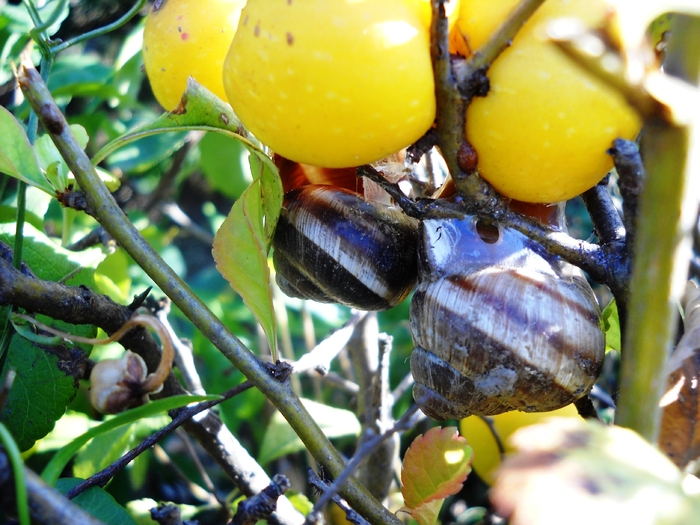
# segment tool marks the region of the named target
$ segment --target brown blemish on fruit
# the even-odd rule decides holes
[[[179,26],[178,27],[178,32],[182,33],[180,32],[182,32],[182,28]]]
[[[250,16],[246,15],[244,20],[243,23],[244,26],[247,25],[249,17]]]
[[[294,36],[289,32],[287,32],[286,35],[286,40],[288,45],[292,46],[294,42]]]
[[[254,29],[254,36],[258,37],[260,33],[260,21],[258,21]]]

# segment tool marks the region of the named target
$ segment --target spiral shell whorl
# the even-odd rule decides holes
[[[411,305],[411,329],[416,347],[411,357],[411,367],[415,379],[414,396],[428,415],[436,419],[461,418],[470,414],[491,415],[511,410],[546,411],[561,407],[586,394],[592,387],[600,371],[604,350],[604,339],[600,328],[599,311],[594,295],[582,275],[558,260],[549,260],[529,247],[530,241],[512,230],[501,229],[497,243],[488,244],[478,236],[473,221],[448,225],[445,231],[457,232],[459,244],[450,251],[444,243],[454,242],[455,235],[438,236],[424,229],[420,282]]]
[[[389,308],[404,299],[413,288],[417,273],[417,223],[397,209],[367,203],[356,193],[329,186],[310,185],[288,192],[285,201],[285,208],[278,224],[274,240],[274,261],[279,287],[288,295],[326,302],[336,302],[364,310],[379,310]]]

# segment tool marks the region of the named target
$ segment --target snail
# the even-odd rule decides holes
[[[546,253],[543,248],[519,232],[468,216],[463,219],[431,219],[422,221],[419,251],[419,281],[411,304],[410,324],[415,346],[411,356],[411,368],[415,381],[413,394],[425,414],[437,420],[466,417],[471,414],[492,415],[513,410],[542,412],[560,408],[587,394],[600,374],[605,348],[599,308],[592,290],[579,269]]]
[[[273,241],[273,258],[278,286],[289,296],[312,299],[321,302],[334,302],[365,310],[384,310],[404,300],[416,283],[417,271],[418,222],[404,214],[400,209],[376,203],[367,202],[357,193],[333,186],[306,185],[287,192]]]

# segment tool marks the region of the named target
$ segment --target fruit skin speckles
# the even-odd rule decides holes
[[[209,0],[205,2],[194,0],[170,0],[158,3],[145,20],[143,56],[146,70],[155,98],[168,111],[178,106],[189,76],[221,98],[226,98],[222,77],[223,62],[238,25],[241,10],[246,0]]]
[[[343,0],[308,0],[289,3],[285,0],[249,0],[241,15],[243,21],[229,52],[224,69],[224,83],[229,101],[244,125],[257,137],[274,151],[295,161],[324,167],[348,167],[371,162],[390,155],[420,138],[433,124],[435,113],[434,84],[430,59],[428,27],[422,21],[416,0],[369,0],[360,3]],[[256,21],[257,30],[246,21]],[[387,41],[395,42],[392,46],[380,45]]]

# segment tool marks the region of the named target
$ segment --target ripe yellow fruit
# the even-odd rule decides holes
[[[188,77],[192,76],[199,83],[221,98],[226,99],[222,76],[223,62],[235,33],[245,0],[163,0],[160,4],[156,2],[154,8],[147,17],[144,32],[143,56],[147,75],[156,99],[167,110],[172,110],[177,106],[186,87]]]
[[[432,125],[435,113],[434,84],[430,58],[428,30],[410,0],[249,0],[241,15],[241,21],[224,65],[224,83],[229,102],[244,125],[265,144],[278,154],[297,162],[333,168],[351,167],[375,161],[395,152],[419,139]]]
[[[594,186],[612,167],[612,160],[605,152],[616,138],[634,139],[641,126],[639,117],[619,93],[578,66],[542,37],[542,27],[550,20],[561,17],[576,17],[589,27],[601,25],[607,12],[602,0],[546,0],[515,38],[512,45],[495,60],[488,72],[491,88],[487,97],[475,99],[467,110],[466,136],[479,154],[478,172],[505,196],[527,202],[554,202],[569,199]],[[462,0],[458,25],[473,51],[483,44],[516,4],[518,0]]]
[[[501,465],[501,453],[497,442],[491,430],[485,421],[477,416],[470,416],[460,421],[460,433],[467,441],[474,451],[472,467],[482,479],[490,485],[494,484],[496,477],[496,471]],[[504,454],[512,453],[514,450],[509,441],[509,437],[520,428],[538,423],[550,417],[579,417],[576,407],[572,404],[557,410],[549,412],[529,413],[514,411],[492,416],[493,425],[504,448]]]

